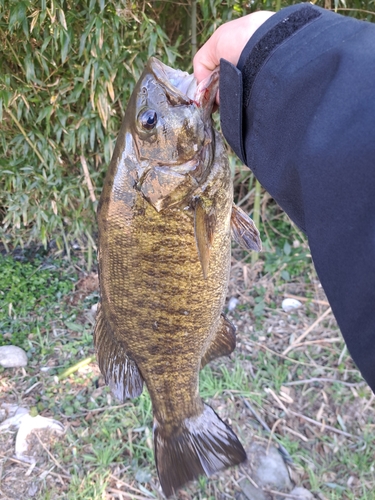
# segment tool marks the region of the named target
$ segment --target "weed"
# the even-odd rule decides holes
[[[48,328],[46,328],[56,317],[61,308],[59,304],[64,296],[72,291],[77,275],[75,271],[63,261],[56,261],[44,262],[38,259],[24,262],[17,260],[10,255],[4,256],[0,254],[0,266],[1,270],[0,279],[0,345],[10,344],[27,347],[29,340],[34,338],[40,349],[45,349],[48,342]]]

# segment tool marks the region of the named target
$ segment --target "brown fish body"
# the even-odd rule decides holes
[[[220,221],[220,226],[215,233],[211,249],[209,273],[205,280],[197,251],[194,230],[194,213],[193,209],[171,208],[158,213],[137,191],[134,196],[134,205],[126,206],[113,199],[114,185],[108,203],[101,210],[99,218],[101,228],[100,247],[100,261],[102,308],[111,317],[116,318],[113,327],[116,340],[123,343],[127,353],[136,363],[145,381],[153,401],[155,417],[159,421],[176,423],[201,412],[202,405],[198,392],[198,376],[202,357],[209,346],[218,328],[226,292],[230,259],[230,217],[232,205],[231,180],[228,164],[218,170],[215,181],[220,185],[212,200],[219,201],[217,217]],[[216,149],[223,148],[220,141]]]
[[[154,415],[155,456],[161,484],[167,496],[185,482],[203,473],[210,474],[223,467],[241,462],[247,457],[235,435],[200,398],[198,380],[200,367],[215,356],[231,353],[235,344],[234,330],[221,314],[227,289],[230,265],[231,224],[233,220],[231,175],[223,143],[219,135],[214,132],[201,103],[197,103],[184,96],[164,79],[163,65],[152,59],[137,85],[128,107],[102,193],[98,214],[99,236],[99,258],[101,301],[95,333],[95,342],[100,367],[115,395],[120,399],[140,395],[144,380],[150,393]]]

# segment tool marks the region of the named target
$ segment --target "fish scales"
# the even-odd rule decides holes
[[[110,202],[107,210],[100,210],[100,218],[107,220],[107,231],[101,238],[100,262],[102,306],[116,313],[116,339],[123,343],[129,356],[135,360],[151,395],[157,397],[158,404],[155,408],[155,417],[169,423],[195,414],[200,404],[198,393],[198,378],[200,361],[217,329],[226,293],[230,259],[230,216],[232,202],[230,172],[228,167],[219,171],[226,194],[224,204],[220,205],[218,216],[226,219],[215,234],[210,255],[210,267],[213,271],[204,279],[196,248],[194,229],[194,213],[190,210],[172,209],[159,213],[138,193],[135,202],[137,215],[133,214],[131,224],[125,226],[121,217],[110,217]],[[180,375],[176,379],[176,366]]]
[[[259,234],[245,214],[233,206],[233,192],[229,165],[221,137],[212,127],[210,115],[219,77],[214,75],[203,87],[196,89],[193,100],[175,85],[178,80],[185,82],[188,76],[165,66],[155,59],[151,59],[137,84],[129,102],[103,189],[98,210],[99,244],[98,253],[101,299],[97,317],[94,339],[100,368],[116,397],[123,399],[140,395],[144,381],[151,396],[154,418],[155,458],[160,481],[166,496],[170,495],[186,482],[202,474],[210,475],[224,467],[242,462],[246,455],[235,434],[199,397],[199,369],[215,357],[231,353],[235,345],[234,328],[221,313],[226,295],[230,266],[231,228],[238,241],[248,247],[260,245]],[[212,93],[207,104],[207,93]]]

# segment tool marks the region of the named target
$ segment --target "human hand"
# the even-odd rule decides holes
[[[261,25],[270,17],[275,13],[268,11],[259,11],[229,22],[224,24],[217,29],[206,43],[201,48],[196,54],[193,61],[194,75],[199,83],[211,73],[220,63],[221,58],[225,59],[235,65],[237,64],[243,49],[250,38]],[[219,105],[219,96],[217,93],[216,101]]]

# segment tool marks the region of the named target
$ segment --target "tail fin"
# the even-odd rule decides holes
[[[168,436],[163,436],[163,429],[156,421],[154,426],[155,460],[160,482],[165,495],[169,497],[179,488],[189,481],[195,479],[200,475],[205,475],[209,476],[224,468],[238,464],[246,460],[246,454],[237,437],[228,425],[224,423],[208,405],[204,405],[204,411],[196,417],[185,420],[184,425],[173,434]]]

